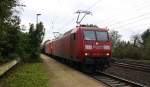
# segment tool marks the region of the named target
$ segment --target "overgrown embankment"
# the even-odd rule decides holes
[[[1,79],[0,83],[0,87],[52,87],[47,83],[49,83],[48,81],[48,77],[47,73],[46,73],[42,63],[23,63],[18,65],[17,64],[17,68],[16,66],[15,69],[11,71],[6,75],[2,78]]]

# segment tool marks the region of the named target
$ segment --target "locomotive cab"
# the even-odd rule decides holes
[[[107,31],[103,31],[91,30],[87,30],[83,31],[84,35],[83,33],[84,37],[83,35],[84,39],[84,44],[83,42],[84,46],[84,52],[85,52],[84,56],[95,57],[95,58],[100,57],[111,57],[111,51],[110,53],[111,49],[111,42],[110,44],[109,39]]]
[[[93,65],[98,67],[102,69],[104,69],[109,66],[110,59],[112,54],[111,53],[111,43],[109,37],[108,31],[107,29],[103,29],[96,27],[80,27],[81,33],[83,37],[82,39],[81,37],[81,41],[83,42],[82,46],[80,46],[82,50],[82,53],[79,53],[82,55],[82,59],[83,63],[85,63],[87,65],[92,65],[93,67]]]

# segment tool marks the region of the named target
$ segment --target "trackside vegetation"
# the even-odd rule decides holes
[[[0,3],[0,63],[6,62],[15,58],[21,58],[21,61],[26,62],[28,62],[39,61],[40,55],[40,45],[42,41],[44,33],[44,27],[42,22],[39,23],[34,26],[33,24],[30,24],[30,28],[26,30],[29,30],[29,32],[23,32],[20,26],[20,23],[21,21],[19,17],[20,11],[16,10],[16,6],[18,8],[22,8],[24,5],[19,2],[21,0],[1,0]]]
[[[0,83],[0,87],[48,87],[48,77],[46,73],[40,60],[40,45],[43,39],[44,31],[44,26],[42,22],[39,22],[39,23],[35,25],[31,24],[29,25],[30,27],[28,32],[23,31],[23,30],[20,25],[21,20],[20,19],[19,17],[20,11],[18,11],[18,8],[22,8],[24,5],[19,2],[21,0],[0,0],[0,66],[1,64],[1,63],[5,63],[14,59],[18,58],[21,60],[20,64],[16,65],[18,66],[12,69],[14,70],[9,71],[8,74],[4,75],[3,78],[1,76]],[[17,6],[17,10],[16,8]]]
[[[43,39],[44,31],[44,27],[42,22],[41,22],[37,24],[35,28],[34,29],[34,25],[32,24],[30,24],[30,27],[29,32],[23,33],[24,32],[20,32],[19,46],[18,50],[18,54],[24,63],[25,62],[40,62],[40,52],[41,54],[40,47],[42,46],[40,46]]]
[[[148,29],[141,34],[139,34],[133,35],[130,41],[124,41],[120,39],[121,35],[118,35],[120,34],[116,31],[110,31],[111,35],[112,33],[113,50],[113,57],[118,58],[126,59],[130,59],[145,61],[150,61],[150,29]]]
[[[49,80],[48,79],[47,73],[46,73],[44,68],[42,64],[43,63],[24,63],[26,64],[21,64],[17,65],[17,67],[12,71],[7,74],[9,75],[5,75],[0,83],[0,87],[51,87],[48,83]]]

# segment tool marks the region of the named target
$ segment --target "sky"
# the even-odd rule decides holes
[[[150,0],[21,0],[21,4],[22,3],[27,6],[25,7],[21,10],[20,18],[21,16],[21,25],[25,25],[28,30],[29,24],[30,23],[36,23],[36,14],[40,14],[42,15],[38,16],[38,20],[43,22],[46,30],[44,41],[49,39],[50,40],[54,38],[54,36],[53,32],[59,32],[63,34],[65,32],[75,27],[76,25],[77,14],[75,12],[78,10],[87,10],[92,12],[92,15],[88,15],[83,19],[82,24],[95,24],[102,28],[106,27],[110,30],[114,30],[118,31],[121,35],[121,39],[126,41],[130,40],[131,37],[136,34],[140,34],[150,27]]]

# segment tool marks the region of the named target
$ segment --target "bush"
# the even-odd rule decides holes
[[[137,47],[132,44],[125,44],[127,45],[122,45],[119,47],[114,48],[113,55],[114,57],[121,58],[130,58],[135,60],[144,59],[148,59],[145,57],[147,56],[145,51],[144,53],[144,49],[140,47]]]

